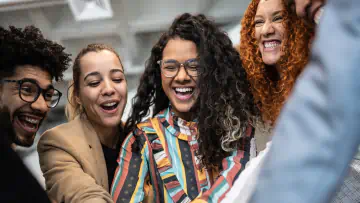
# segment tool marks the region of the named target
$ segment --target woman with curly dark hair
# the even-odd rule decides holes
[[[240,51],[244,67],[246,70],[253,94],[256,102],[261,111],[263,120],[271,130],[274,125],[283,105],[290,93],[295,82],[307,63],[310,52],[309,48],[314,31],[312,26],[304,23],[284,0],[252,0],[243,18],[242,23]],[[272,142],[267,142],[265,150],[260,153],[256,158],[251,160],[246,169],[235,182],[233,187],[222,202],[233,202],[235,203],[248,202],[256,183],[256,179],[264,159],[270,148]]]
[[[251,145],[253,134],[252,124],[258,119],[259,114],[250,91],[245,72],[241,65],[239,54],[234,48],[228,36],[203,15],[193,15],[185,13],[174,20],[169,30],[162,35],[152,50],[134,100],[132,112],[126,124],[126,130],[132,132],[125,140],[120,153],[119,166],[114,178],[111,193],[115,202],[141,202],[148,192],[155,195],[149,198],[152,202],[189,202],[195,199],[200,201],[217,202],[223,198],[237,176],[241,173],[250,157]],[[143,121],[143,118],[149,114],[153,104],[153,118]]]

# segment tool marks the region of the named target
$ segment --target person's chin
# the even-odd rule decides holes
[[[264,57],[263,61],[266,65],[271,66],[272,66],[276,65],[277,61],[278,63],[279,57],[273,56],[265,58]]]
[[[31,147],[33,145],[35,137],[36,134],[26,134],[28,135],[20,134],[16,134],[13,140],[13,143],[19,146],[26,147]]]
[[[193,105],[193,103],[185,103],[173,102],[176,103],[172,106],[180,113],[188,113],[191,109]]]
[[[103,118],[102,121],[102,125],[105,127],[109,127],[109,128],[117,126],[121,123],[121,116],[117,116],[115,117],[116,116],[109,118]]]

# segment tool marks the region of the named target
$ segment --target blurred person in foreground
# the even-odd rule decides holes
[[[357,151],[360,141],[360,126],[358,122],[360,115],[360,109],[358,103],[360,97],[358,93],[360,86],[359,78],[360,72],[358,65],[360,61],[360,10],[360,0],[329,0],[324,8],[324,13],[319,25],[317,35],[313,47],[312,57],[307,68],[299,79],[293,93],[280,116],[274,135],[273,144],[261,170],[255,192],[250,202],[289,202],[294,203],[301,202],[324,203],[330,202],[338,189],[339,184],[348,173],[349,165]],[[316,22],[308,16],[316,16],[315,1],[305,4],[304,1],[295,0],[297,13],[303,16],[311,23]]]

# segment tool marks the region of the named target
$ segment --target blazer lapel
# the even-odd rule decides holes
[[[97,182],[103,186],[108,192],[109,190],[108,177],[106,164],[101,144],[100,140],[97,134],[88,119],[84,116],[85,118],[81,119],[84,131],[84,135],[86,139],[89,146],[90,153],[92,156],[93,163],[96,170],[96,178]]]

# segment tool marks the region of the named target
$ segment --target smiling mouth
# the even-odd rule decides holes
[[[109,103],[104,103],[99,106],[106,112],[110,112],[113,111],[118,107],[119,103],[120,102],[107,102]]]
[[[265,41],[263,44],[265,49],[263,50],[268,51],[272,50],[281,45],[281,41],[277,40],[273,40],[271,41]]]
[[[190,99],[193,95],[195,91],[194,92],[194,88],[190,87],[185,87],[187,88],[173,88],[174,91],[176,96],[179,100],[186,100]]]
[[[25,130],[31,133],[33,133],[37,132],[40,123],[43,118],[37,118],[30,116],[22,114],[15,116],[15,119],[20,126]]]
[[[321,5],[320,7],[316,9],[314,13],[313,20],[316,24],[319,24],[319,22],[323,14],[324,9],[323,8]]]

